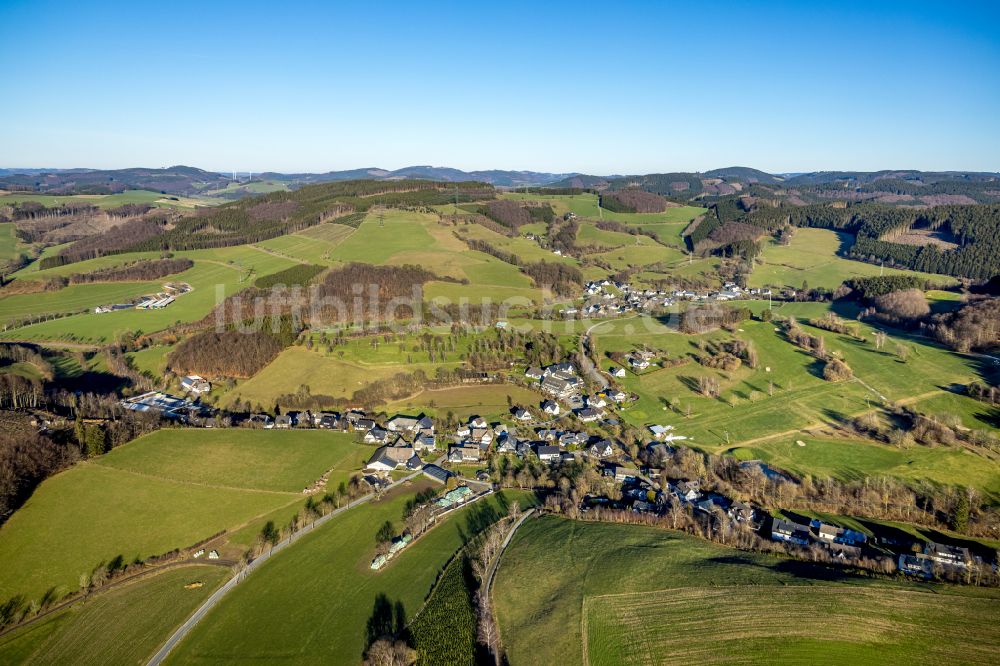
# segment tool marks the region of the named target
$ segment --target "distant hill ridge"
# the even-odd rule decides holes
[[[635,188],[680,200],[711,199],[728,196],[783,197],[795,205],[834,200],[873,200],[883,203],[913,205],[935,205],[943,203],[989,203],[1000,201],[1000,173],[968,172],[925,172],[916,170],[830,171],[777,175],[749,167],[733,166],[701,172],[673,172],[627,175],[596,175],[577,173],[554,173],[525,170],[490,170],[464,171],[456,168],[416,165],[393,170],[372,167],[317,173],[291,173],[265,172],[254,175],[254,180],[270,181],[293,190],[308,184],[354,180],[390,180],[413,179],[452,182],[478,181],[502,188],[535,187],[611,190]],[[233,182],[230,175],[181,165],[164,168],[134,168],[111,170],[83,169],[0,169],[0,189],[59,194],[106,194],[132,189],[150,190],[172,195],[193,196],[227,188]]]

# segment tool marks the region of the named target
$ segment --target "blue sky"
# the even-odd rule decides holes
[[[109,3],[0,0],[0,68],[5,99],[0,106],[0,167],[101,167],[191,165],[220,170],[322,171],[367,166],[394,168],[415,164],[596,173],[637,173],[747,165],[775,172],[844,169],[916,168],[1000,171],[1000,2],[826,2],[598,3],[276,2]]]

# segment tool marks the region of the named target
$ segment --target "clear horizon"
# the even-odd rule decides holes
[[[219,172],[311,172],[433,164],[470,171],[492,169],[604,175],[707,170],[740,164],[772,173],[901,169],[1000,172],[1000,5],[993,3],[874,2],[865,5],[719,2],[706,9],[632,1],[612,8],[588,3],[471,7],[461,3],[303,4],[286,13],[255,2],[118,7],[112,3],[13,2],[0,5],[0,58],[10,102],[0,109],[0,159],[11,168],[155,168],[183,164]]]

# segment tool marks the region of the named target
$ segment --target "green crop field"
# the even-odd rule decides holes
[[[799,585],[672,589],[595,597],[585,600],[588,663],[593,665],[668,664],[726,664],[756,661],[772,663],[866,663],[877,653],[879,661],[898,663],[932,660],[948,662],[957,657],[962,664],[990,664],[1000,646],[1000,633],[983,625],[983,617],[996,612],[1000,604],[996,598],[971,598],[954,594],[935,594],[914,590],[860,589],[844,586]]]
[[[0,599],[20,592],[34,599],[53,586],[62,593],[76,589],[80,575],[121,554],[127,562],[186,546],[303,499],[302,489],[355,453],[350,436],[320,431],[183,430],[159,430],[91,461],[77,465],[46,480],[0,530]]]
[[[357,664],[365,646],[365,629],[378,595],[384,595],[392,605],[399,604],[406,618],[413,618],[424,602],[439,572],[467,538],[494,520],[508,502],[517,499],[524,507],[531,495],[511,492],[460,509],[403,551],[378,573],[368,567],[375,554],[375,532],[384,521],[390,520],[401,530],[403,506],[412,493],[430,483],[424,481],[394,492],[379,502],[362,505],[338,516],[268,562],[226,596],[170,655],[168,663],[244,663],[250,657],[267,662]]]
[[[872,276],[905,274],[922,276],[938,284],[954,284],[956,279],[946,276],[900,270],[843,258],[836,254],[841,247],[849,246],[852,241],[850,234],[823,229],[799,228],[795,232],[789,245],[783,246],[771,241],[766,242],[758,265],[748,279],[748,286],[755,287],[771,286],[799,288],[806,282],[810,288],[834,289],[847,279]]]
[[[765,661],[772,663],[820,663],[858,661],[861,649],[892,662],[916,661],[915,650],[975,663],[989,663],[1000,645],[1000,633],[992,619],[1000,609],[997,592],[955,587],[907,584],[852,577],[811,564],[731,549],[676,532],[634,525],[577,522],[555,517],[529,519],[519,530],[502,559],[492,590],[502,640],[511,663],[607,664],[634,663],[723,663]]]
[[[0,637],[0,662],[10,664],[62,664],[69,665],[145,663],[169,636],[230,574],[226,567],[194,565],[166,571],[134,583],[98,593],[86,601],[56,612],[33,624]],[[201,582],[201,587],[185,589],[186,584]]]

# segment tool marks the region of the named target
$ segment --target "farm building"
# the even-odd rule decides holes
[[[196,394],[207,393],[211,391],[211,384],[201,376],[197,375],[191,375],[181,378],[181,387],[185,390]]]

